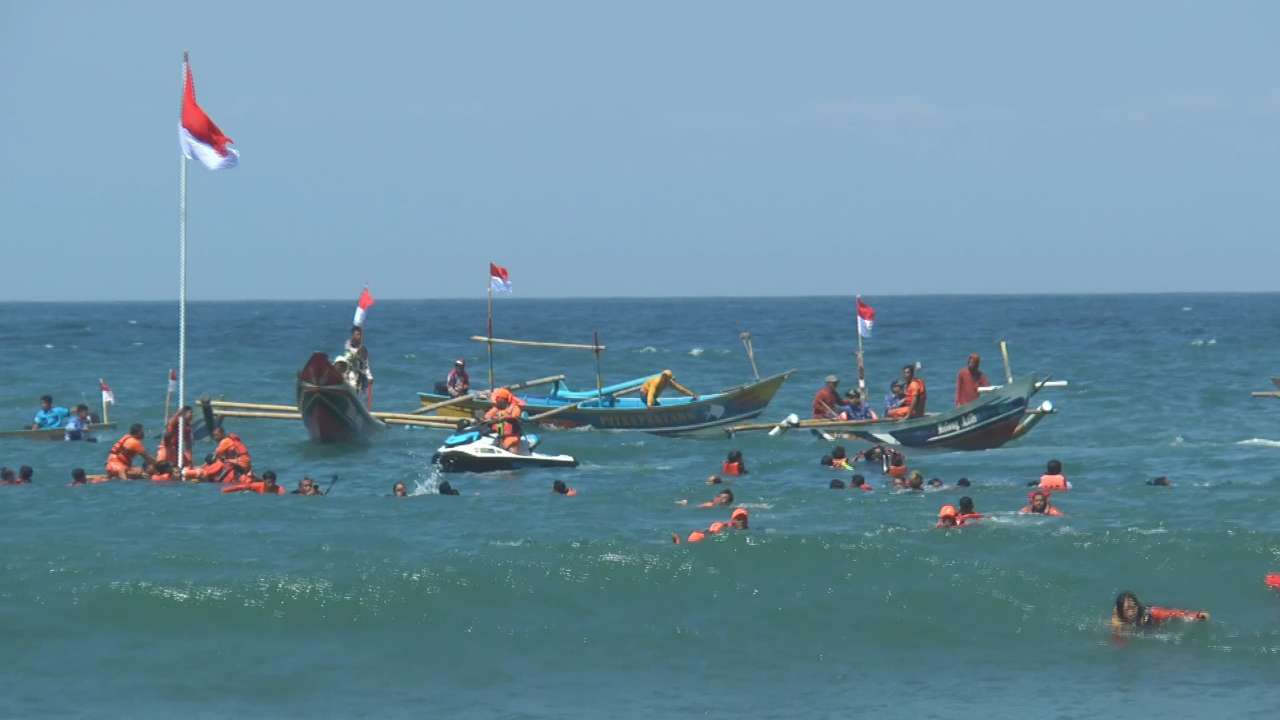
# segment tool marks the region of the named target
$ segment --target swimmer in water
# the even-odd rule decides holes
[[[983,515],[976,512],[972,498],[965,496],[960,498],[958,502],[959,508],[959,519],[965,522],[979,520],[983,519]]]
[[[1264,578],[1264,585],[1273,589],[1280,590],[1280,573],[1268,573]]]
[[[906,486],[910,491],[917,492],[923,491],[924,480],[922,474],[918,471],[912,471],[907,480]]]
[[[552,490],[554,494],[562,495],[572,497],[578,495],[575,489],[567,486],[562,480],[557,480],[553,482]]]
[[[443,481],[438,486],[438,495],[456,496],[460,495],[460,491],[452,487],[448,481]]]
[[[396,482],[393,486],[392,496],[394,497],[401,498],[408,497],[407,487],[404,482]]]
[[[961,478],[956,482],[956,487],[964,487],[966,488],[971,487],[971,482],[966,478]]]
[[[730,489],[726,488],[719,491],[710,501],[702,503],[697,507],[706,509],[726,505],[731,505],[734,501],[734,497],[733,493]]]
[[[933,478],[929,480],[928,485],[931,488],[940,488],[944,487],[944,482],[939,478]]]
[[[965,522],[959,519],[959,514],[955,506],[948,504],[942,506],[939,510],[938,519],[935,527],[941,528],[961,527]]]
[[[74,468],[71,473],[72,480],[71,485],[83,485],[88,484],[87,474],[83,468]]]
[[[1050,504],[1050,493],[1040,490],[1035,490],[1029,494],[1029,504],[1023,507],[1019,512],[1023,514],[1038,514],[1050,516],[1062,516],[1063,513],[1057,508]]]
[[[722,466],[722,474],[729,476],[735,476],[749,474],[741,451],[739,450],[733,450],[728,453],[725,461]]]
[[[749,528],[749,513],[746,508],[738,507],[733,510],[728,523],[722,522],[713,522],[705,531],[697,530],[690,533],[685,541],[690,544],[703,541],[709,535],[719,534],[729,529],[745,530]],[[671,532],[672,544],[681,544],[680,535]]]
[[[0,484],[7,485],[13,485],[17,484],[16,475],[13,470],[7,467],[0,468]]]
[[[859,490],[863,492],[873,492],[874,488],[868,483],[863,475],[859,474],[856,474],[852,476],[850,483],[850,488]]]
[[[1051,492],[1064,492],[1069,490],[1073,487],[1062,471],[1062,463],[1055,459],[1048,461],[1045,472],[1038,481],[1028,483],[1029,486],[1038,486],[1039,489]]]
[[[1126,591],[1120,593],[1116,598],[1111,624],[1115,630],[1145,627],[1154,627],[1173,619],[1188,621],[1206,621],[1211,618],[1207,611],[1191,611],[1153,606],[1144,606],[1133,592]]]
[[[852,461],[848,458],[846,449],[842,446],[838,445],[833,448],[831,456],[831,464],[833,468],[840,470],[852,470]]]
[[[838,478],[832,478],[829,484],[829,489],[835,489],[842,490],[846,488],[846,485],[844,481]]]
[[[1166,476],[1159,476],[1146,482],[1146,485],[1164,487],[1172,487],[1171,483]]]
[[[723,482],[721,477],[713,474],[709,476],[705,483],[708,485],[713,485],[722,484]]]

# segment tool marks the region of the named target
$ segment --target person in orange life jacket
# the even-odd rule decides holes
[[[713,523],[704,531],[694,531],[689,534],[686,540],[687,543],[695,543],[704,540],[709,535],[719,534],[728,529],[748,529],[748,522],[749,514],[747,508],[739,507],[734,509],[728,523],[720,522]],[[681,544],[680,537],[673,532],[671,536],[674,544]]]
[[[178,442],[178,425],[180,421],[183,426],[183,467],[193,467],[192,450],[194,439],[192,426],[193,420],[193,412],[191,406],[182,406],[168,421],[155,457],[157,462],[168,461],[172,463],[176,462]]]
[[[732,504],[734,497],[731,489],[725,488],[719,491],[711,500],[697,505],[696,507],[705,509],[723,505],[727,505]],[[683,506],[690,504],[688,499],[677,500],[675,504]]]
[[[1042,475],[1038,481],[1028,483],[1028,486],[1037,486],[1039,489],[1051,492],[1062,492],[1070,490],[1073,487],[1062,472],[1062,465],[1060,461],[1054,459],[1047,462],[1046,473]]]
[[[142,441],[145,436],[143,425],[135,422],[130,428],[129,432],[117,441],[111,448],[108,455],[106,465],[106,474],[109,478],[128,479],[139,479],[143,477],[148,469],[155,465],[155,460],[146,452]],[[142,468],[134,468],[132,464],[135,457],[141,457],[144,464]]]
[[[640,393],[647,406],[652,407],[659,404],[659,397],[668,387],[697,401],[698,395],[675,380],[673,373],[670,369],[664,369],[661,373],[646,380],[640,387]]]
[[[206,459],[206,465],[184,469],[184,478],[206,482],[239,483],[249,481],[252,477],[252,468],[251,457],[247,448],[237,434],[227,432],[220,424],[211,430],[211,437],[216,444],[215,450]]]
[[[959,499],[958,503],[959,507],[958,510],[959,512],[958,519],[966,522],[980,520],[985,517],[981,514],[976,512],[972,498],[965,496]]]
[[[553,482],[552,490],[554,494],[562,495],[572,497],[577,495],[576,489],[569,487],[561,480],[557,480]]]
[[[262,474],[262,480],[230,484],[222,488],[221,493],[253,492],[264,495],[283,495],[287,494],[284,488],[278,485],[276,474],[269,470]]]
[[[740,450],[732,450],[728,454],[726,459],[722,466],[723,475],[736,476],[748,474],[742,454]]]
[[[835,374],[826,376],[823,387],[815,395],[812,405],[812,417],[822,419],[839,419],[839,409],[842,403],[838,390],[839,378]]]
[[[916,376],[914,366],[908,365],[903,367],[902,374],[906,390],[902,405],[894,408],[888,413],[890,418],[901,419],[920,417],[925,414],[927,401],[927,394],[924,380]]]
[[[1264,578],[1264,585],[1273,589],[1280,590],[1280,573],[1276,573],[1268,573]]]
[[[959,519],[959,514],[955,506],[948,504],[942,506],[939,510],[938,520],[935,527],[940,528],[960,527],[964,525],[964,521]]]
[[[979,388],[990,386],[990,382],[980,368],[981,357],[975,353],[969,355],[966,367],[961,369],[957,374],[955,403],[957,407],[976,400],[980,395]]]
[[[1173,619],[1188,621],[1206,621],[1210,619],[1210,614],[1204,610],[1192,611],[1154,606],[1144,606],[1133,592],[1123,591],[1116,598],[1111,623],[1113,629],[1121,629],[1145,627],[1154,627]]]
[[[864,476],[860,474],[856,474],[852,476],[850,483],[850,489],[856,489],[865,492],[873,492],[874,488],[868,483],[866,481]]]
[[[498,437],[501,447],[509,452],[518,453],[522,452],[522,435],[521,420],[523,412],[523,403],[506,388],[498,388],[493,393],[491,399],[493,406],[484,414],[484,420],[491,426]]]
[[[944,482],[939,478],[931,478],[927,484],[929,488],[940,488],[944,487]]]
[[[1022,514],[1038,514],[1050,516],[1061,516],[1062,512],[1057,508],[1050,504],[1050,493],[1040,490],[1034,490],[1029,495],[1029,504],[1018,511]]]

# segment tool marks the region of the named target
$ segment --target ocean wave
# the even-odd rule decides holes
[[[688,351],[688,354],[693,357],[701,357],[705,352],[704,348],[700,347],[694,347]]]
[[[1280,440],[1273,440],[1261,438],[1251,438],[1249,439],[1238,441],[1235,445],[1246,446],[1280,448]]]

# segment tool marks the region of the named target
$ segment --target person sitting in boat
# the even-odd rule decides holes
[[[33,423],[30,429],[35,430],[42,430],[62,428],[70,415],[70,411],[66,407],[54,406],[52,396],[44,395],[40,398],[41,408],[33,417]]]
[[[445,389],[450,397],[459,397],[466,394],[470,391],[470,385],[469,376],[465,367],[465,360],[460,358],[455,361],[453,369],[448,374],[445,385]]]
[[[193,427],[193,411],[191,406],[182,406],[167,422],[161,443],[156,454],[156,463],[166,461],[171,463],[176,462],[178,455],[178,424],[183,424],[182,436],[183,440],[182,467],[190,467],[194,465],[192,453],[194,442]]]
[[[363,343],[363,327],[356,325],[351,328],[351,337],[345,342],[343,355],[339,357],[345,360],[347,366],[344,376],[349,384],[358,391],[363,391],[373,383],[373,379],[367,347]]]
[[[88,430],[91,423],[91,419],[87,405],[83,404],[78,404],[75,409],[75,414],[68,419],[64,428],[64,441],[82,441],[91,440]]]
[[[888,416],[895,419],[902,419],[922,417],[925,413],[927,394],[924,380],[915,375],[915,366],[907,365],[902,368],[902,375],[905,386],[905,393],[902,404],[889,411]]]
[[[142,479],[147,471],[155,465],[155,459],[147,454],[143,442],[145,436],[143,424],[135,423],[130,428],[129,432],[120,438],[110,449],[105,468],[107,477],[115,479]],[[142,468],[135,468],[132,461],[138,457],[142,457],[144,464]]]
[[[815,394],[812,405],[812,417],[820,419],[839,419],[839,407],[843,404],[838,391],[839,377],[833,374],[826,377],[822,388]]]
[[[871,408],[863,402],[860,392],[851,390],[845,393],[844,400],[840,409],[841,418],[852,421],[876,421],[878,417]]]
[[[979,388],[990,386],[990,382],[980,368],[981,357],[976,353],[969,355],[966,367],[961,369],[958,373],[956,383],[956,394],[955,403],[957,407],[974,401],[980,396]]]
[[[665,369],[660,373],[650,378],[641,385],[641,395],[644,399],[647,406],[652,407],[659,404],[659,397],[666,389],[671,389],[697,400],[698,395],[675,380],[673,373],[670,369]]]
[[[494,432],[500,439],[500,446],[509,452],[524,454],[524,449],[522,427],[523,403],[506,388],[498,388],[493,393],[491,400],[494,405],[484,414],[484,421],[491,426]]]
[[[890,392],[885,396],[884,407],[884,414],[886,418],[890,417],[894,409],[903,405],[905,401],[905,386],[903,382],[899,380],[893,380],[890,386]]]

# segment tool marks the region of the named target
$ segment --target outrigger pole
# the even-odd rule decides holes
[[[597,396],[602,398],[603,394],[602,387],[603,389],[600,356],[602,348],[599,343],[598,331],[593,331],[593,352],[595,360],[596,379],[597,389]]]

